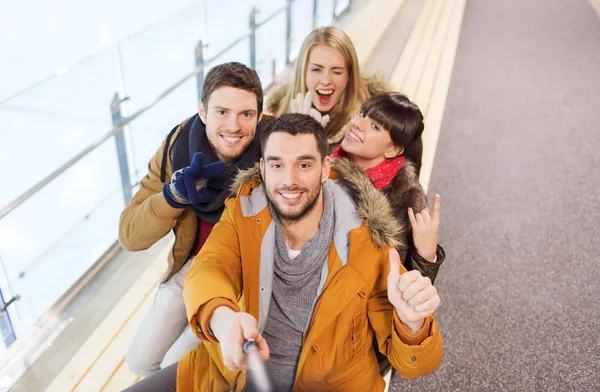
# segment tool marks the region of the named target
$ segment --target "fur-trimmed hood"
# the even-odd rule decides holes
[[[280,111],[280,106],[282,101],[287,93],[289,87],[289,83],[282,83],[273,87],[272,92],[266,97],[264,107],[264,112],[270,114],[274,116],[278,116]]]
[[[332,158],[332,168],[339,180],[349,188],[352,195],[356,202],[359,203],[359,199],[363,195],[375,192],[383,196],[387,196],[387,199],[391,208],[391,213],[386,211],[382,218],[389,220],[393,220],[400,230],[397,233],[397,241],[402,248],[408,246],[408,236],[411,232],[411,227],[407,211],[410,206],[415,212],[419,212],[427,207],[427,199],[422,187],[419,182],[418,173],[416,168],[412,162],[405,160],[404,166],[400,169],[398,173],[391,183],[380,191],[377,190],[367,174],[350,160],[346,158]]]
[[[394,218],[394,210],[384,194],[376,189],[368,177],[353,164],[349,160],[348,162],[357,169],[361,173],[355,173],[344,170],[344,166],[339,172],[334,166],[332,169],[341,175],[332,174],[332,179],[338,179],[344,187],[349,193],[356,205],[357,214],[358,218],[367,223],[372,238],[375,245],[379,247],[396,247],[403,246],[399,239],[401,236],[401,227]],[[232,196],[236,195],[243,184],[253,183],[257,185],[262,183],[262,178],[258,162],[254,167],[240,172],[232,183],[231,190]],[[331,159],[336,167],[338,159]],[[355,174],[363,174],[362,176]]]

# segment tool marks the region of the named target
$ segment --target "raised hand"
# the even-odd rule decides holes
[[[433,213],[430,213],[429,209],[422,210],[420,213],[414,214],[412,208],[408,208],[408,214],[412,229],[412,234],[415,247],[419,255],[431,262],[435,261],[438,239],[438,234],[440,223],[441,204],[439,195],[435,195]]]
[[[301,93],[298,93],[297,97],[291,101],[291,112],[294,113],[306,114],[311,116],[321,124],[321,126],[326,127],[330,120],[329,114],[324,116],[316,109],[312,107],[312,94],[309,90],[305,96]]]
[[[254,340],[257,346],[257,352],[260,358],[263,362],[268,360],[270,352],[266,341],[258,332],[256,319],[250,314],[242,312],[236,312],[226,307],[220,307],[214,310],[209,323],[214,335],[220,343],[224,364],[229,368],[233,370],[243,370],[247,369],[246,356],[243,349],[244,343],[248,340]]]
[[[163,186],[163,194],[167,202],[174,208],[183,208],[191,204],[204,203],[208,201],[209,194],[206,186],[209,180],[217,176],[223,171],[226,166],[224,162],[220,161],[214,162],[207,165],[203,165],[203,153],[197,152],[193,157],[190,166],[176,171],[173,174],[170,181]]]
[[[395,248],[389,251],[390,270],[387,282],[388,298],[390,302],[395,308],[398,316],[408,331],[414,334],[419,332],[423,325],[425,318],[433,313],[438,307],[440,303],[440,299],[436,289],[431,283],[430,279],[422,276],[420,272],[415,270],[400,274],[400,267],[401,263],[399,255]]]

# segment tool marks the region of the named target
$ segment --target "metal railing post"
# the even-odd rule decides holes
[[[20,295],[16,294],[7,304],[5,302],[2,290],[0,287],[0,305],[3,309],[0,313],[0,335],[4,344],[8,348],[16,341],[16,337],[9,310],[7,309],[9,305],[20,299]],[[2,273],[2,280],[7,279],[1,283],[5,287],[12,293],[12,288],[9,279],[4,261],[0,254],[0,270]]]
[[[131,199],[131,185],[129,167],[125,141],[124,130],[114,135],[116,146],[121,178],[123,197],[125,205],[127,205]],[[123,121],[121,109],[121,100],[116,92],[111,103],[111,111],[113,127],[115,128],[119,126]]]
[[[203,42],[201,39],[195,49],[195,60],[196,68],[200,70],[196,76],[197,80],[197,87],[198,101],[200,101],[202,96],[202,92],[204,77],[204,66],[203,47]]]
[[[317,25],[317,16],[318,4],[318,0],[313,0],[313,7],[312,24],[312,28],[313,30],[316,29]]]
[[[291,62],[290,56],[291,50],[291,39],[292,17],[292,0],[287,0],[286,17],[286,38],[285,57],[286,65]]]
[[[253,7],[250,13],[249,23],[250,33],[249,42],[250,40],[250,68],[257,70],[256,69],[256,14],[257,12],[256,7]]]
[[[7,304],[5,302],[1,289],[0,290],[0,306],[2,307],[2,311],[0,313],[0,336],[6,348],[10,347],[16,340],[16,336],[15,333],[10,316],[6,308],[20,298],[20,296],[13,297]]]

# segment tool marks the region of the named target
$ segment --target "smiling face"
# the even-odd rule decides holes
[[[306,74],[306,90],[312,92],[312,102],[315,108],[322,113],[326,113],[332,110],[342,99],[347,83],[348,85],[349,75],[345,60],[339,51],[324,45],[316,45],[310,50],[307,63]]]
[[[242,156],[255,137],[256,127],[262,116],[258,114],[257,101],[256,95],[249,91],[227,86],[223,86],[211,92],[206,109],[200,101],[199,106],[199,114],[201,119],[206,126],[206,134],[211,147],[218,158],[228,164],[232,163]]]
[[[361,168],[365,169],[376,166],[380,163],[389,158],[394,158],[402,153],[402,148],[395,146],[391,138],[389,131],[372,119],[361,112],[351,120],[351,124],[341,144],[344,151],[351,155],[353,161],[358,164]]]
[[[280,219],[289,223],[297,222],[308,216],[322,201],[321,191],[322,185],[329,176],[330,161],[328,157],[322,158],[317,145],[315,135],[306,133],[293,135],[283,132],[276,131],[270,135],[264,147],[263,155],[265,159],[261,158],[260,165],[268,198]]]

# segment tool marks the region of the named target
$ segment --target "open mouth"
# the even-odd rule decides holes
[[[220,137],[224,140],[226,144],[231,145],[235,145],[239,143],[241,141],[242,137],[243,136],[235,135],[221,134]]]
[[[363,141],[362,140],[354,130],[350,130],[346,137],[349,141],[357,143],[363,143]]]
[[[335,90],[331,89],[317,89],[316,91],[319,102],[322,105],[328,105],[331,101]]]

